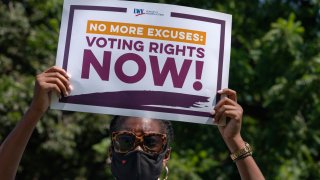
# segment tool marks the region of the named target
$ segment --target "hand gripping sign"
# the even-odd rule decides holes
[[[95,0],[65,0],[64,4],[56,64],[66,70],[71,76],[71,83],[74,89],[69,96],[60,99],[53,97],[51,108],[58,109],[87,112],[133,116],[212,124],[212,118],[210,114],[220,97],[217,95],[217,91],[227,87],[230,56],[231,26],[231,15],[210,11],[172,5],[136,2]]]

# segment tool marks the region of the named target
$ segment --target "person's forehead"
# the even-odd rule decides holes
[[[120,130],[124,130],[136,132],[136,133],[141,132],[141,133],[148,132],[155,132],[164,133],[162,129],[161,123],[160,121],[148,118],[132,117],[129,117],[124,120],[125,121],[120,122],[122,123],[120,126]]]

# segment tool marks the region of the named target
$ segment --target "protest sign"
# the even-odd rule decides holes
[[[60,99],[53,97],[51,107],[56,109],[133,116],[212,124],[212,118],[210,114],[218,100],[217,91],[227,87],[229,70],[231,31],[231,15],[217,12],[173,5],[140,2],[93,0],[89,1],[79,0],[65,0],[63,10],[56,65],[65,69],[71,76],[71,82],[73,89],[70,95]]]

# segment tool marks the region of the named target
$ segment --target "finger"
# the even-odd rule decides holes
[[[216,123],[218,124],[222,121],[220,120],[223,120],[225,116],[224,117],[224,113],[216,113],[215,118]]]
[[[230,105],[237,106],[238,104],[234,101],[230,99],[227,97],[224,98],[217,103],[214,109],[216,110],[220,108],[222,108],[220,107],[227,104]]]
[[[210,113],[209,111],[210,117],[214,118],[215,114],[215,110],[213,109]]]
[[[50,68],[45,71],[46,73],[51,72],[58,72],[64,76],[65,78],[70,79],[70,75],[63,69],[57,66],[54,66]]]
[[[220,107],[221,108],[216,109],[216,114],[215,118],[216,117],[219,122],[220,120],[223,116],[232,118],[236,116],[241,114],[241,109],[239,109],[239,106],[229,105],[224,105]],[[230,116],[230,113],[238,113],[236,114],[231,114]],[[226,113],[227,111],[228,113],[228,114]]]
[[[215,106],[214,108],[215,110],[219,108],[226,103],[226,97],[225,97],[219,101]]]
[[[221,120],[219,119],[223,116],[224,112],[225,110],[226,112],[226,108],[229,108],[228,105],[224,105],[216,109],[216,117],[219,122]]]
[[[47,89],[48,83],[55,84],[56,84],[59,89],[59,93],[64,93],[61,95],[68,96],[69,94],[69,93],[71,90],[70,84],[68,79],[67,79],[62,75],[58,72],[45,72],[38,75],[37,76],[37,82],[40,86],[41,89],[48,91]],[[51,71],[50,68],[49,71]],[[59,96],[61,96],[60,94]]]
[[[221,108],[216,110],[219,112],[219,111],[228,110],[237,110],[238,108],[238,106],[230,105],[224,104],[226,105],[221,106]]]
[[[226,116],[227,117],[231,118],[232,120],[236,120],[237,122],[241,122],[242,118],[242,113],[238,111],[240,110],[226,110],[224,113]]]
[[[50,73],[45,73],[45,76],[48,77],[59,78],[60,80],[64,85],[69,92],[70,92],[71,88],[70,87],[70,81],[61,74],[58,72],[54,72]]]
[[[221,107],[217,109],[216,109],[215,113],[216,111],[215,115],[215,119],[217,122],[218,123],[219,123],[224,111],[225,111],[224,107],[223,106]]]
[[[228,110],[224,111],[224,116],[225,114],[227,118],[228,117],[232,119],[234,119],[238,116],[236,115],[237,111],[235,110]]]
[[[236,102],[237,102],[237,95],[236,91],[226,88],[227,89],[219,90],[218,93],[222,95],[222,94],[226,94],[228,97]]]
[[[59,78],[47,77],[46,79],[46,83],[55,84],[56,84],[64,95],[64,96],[68,96],[69,94],[66,87],[61,81]]]
[[[61,91],[57,84],[49,83],[45,82],[41,82],[40,85],[46,92],[49,92],[54,91],[56,93],[60,95],[61,93]]]

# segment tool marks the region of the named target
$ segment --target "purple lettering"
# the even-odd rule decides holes
[[[197,55],[195,55],[199,58],[204,58],[205,55],[204,54],[205,50],[202,48],[197,48]]]
[[[182,88],[192,62],[191,60],[185,59],[183,63],[179,73],[177,71],[176,62],[175,64],[175,59],[173,58],[168,57],[161,71],[160,72],[159,64],[157,56],[151,56],[150,54],[150,61],[153,75],[154,83],[157,86],[163,86],[164,83],[167,77],[169,72],[170,72],[172,78],[173,86],[176,88]]]
[[[193,55],[193,50],[197,49],[195,48],[197,47],[187,46],[187,50],[188,48],[190,50],[189,55],[189,57],[192,57]]]
[[[115,72],[118,78],[122,81],[126,83],[135,83],[141,80],[144,76],[146,72],[146,65],[142,57],[136,54],[132,53],[126,53],[128,54],[123,54],[123,55],[119,57],[115,64]],[[134,61],[138,66],[138,70],[136,74],[132,76],[129,76],[124,73],[122,68],[125,62],[127,62],[128,61]]]
[[[96,37],[93,37],[91,41],[90,38],[91,37],[86,36],[86,39],[89,47],[93,47],[92,46],[94,43],[96,39]]]
[[[90,64],[93,67],[102,80],[108,81],[109,80],[110,62],[111,56],[111,52],[109,51],[105,51],[104,54],[103,58],[103,62],[102,66],[94,55],[91,50],[87,49],[85,49],[84,52],[82,68],[81,78],[85,79],[89,79],[90,69]]]
[[[179,55],[179,52],[181,52],[183,57],[184,56],[185,56],[186,47],[184,46],[183,45],[181,49],[179,45],[176,45],[176,55]]]
[[[150,54],[151,52],[158,53],[158,50],[157,50],[159,46],[158,43],[152,42],[150,42],[149,49]]]
[[[99,37],[96,41],[96,45],[101,48],[104,47],[106,47],[107,43],[107,40],[105,38]]]

